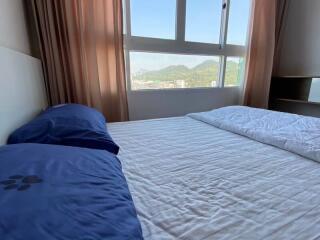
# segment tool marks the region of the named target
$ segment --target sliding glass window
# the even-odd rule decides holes
[[[128,88],[130,90],[186,88],[233,87],[241,85],[244,75],[247,32],[251,4],[251,0],[152,0],[124,0],[124,26],[125,52]]]

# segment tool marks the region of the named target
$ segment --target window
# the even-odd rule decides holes
[[[246,40],[251,0],[152,0],[124,0],[125,24],[124,39],[128,86],[129,90],[185,88],[232,87],[240,85],[244,75]]]
[[[216,87],[218,82],[219,76],[220,61],[219,57],[209,56],[184,55],[178,54],[149,53],[137,52],[130,52],[130,63],[131,75],[130,77],[132,90],[151,89],[182,88],[209,87]]]
[[[176,4],[176,0],[131,0],[131,31],[133,36],[140,36],[154,38],[171,39],[175,39],[175,26]]]
[[[318,103],[320,102],[320,98],[319,94],[320,90],[320,78],[312,78],[310,89],[309,98],[308,96],[308,101],[312,102],[316,102]]]
[[[227,57],[226,66],[225,79],[224,86],[229,86],[227,87],[234,86],[239,86],[241,82],[242,78],[244,74],[244,70],[245,64],[244,58],[240,57]]]
[[[250,9],[251,0],[230,0],[229,17],[228,26],[227,43],[230,44],[241,45],[245,45],[247,36],[247,27],[249,19]]]
[[[193,42],[214,43],[219,43],[220,35],[221,9],[221,0],[187,0],[186,5],[186,27],[185,40]]]

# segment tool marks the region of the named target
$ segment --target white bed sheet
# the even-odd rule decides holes
[[[215,127],[203,122],[187,117],[121,123],[108,124],[109,131],[114,139],[121,147],[119,157],[123,165],[123,170],[128,182],[142,227],[145,239],[224,239],[228,240],[243,239],[299,239],[303,240],[314,239],[320,239],[320,164],[295,154]]]

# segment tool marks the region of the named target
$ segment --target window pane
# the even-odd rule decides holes
[[[244,76],[244,71],[245,63],[244,58],[240,57],[227,57],[226,68],[225,79],[224,86],[239,86]]]
[[[186,28],[185,37],[186,41],[198,42],[209,43],[219,43],[220,33],[221,16],[222,8],[222,0],[187,0],[186,11]]]
[[[227,43],[230,44],[239,45],[243,45],[243,47],[246,43],[247,35],[247,31],[249,19],[250,10],[251,6],[251,0],[230,0],[229,21],[228,26]]]
[[[312,78],[310,90],[308,101],[314,102],[318,102],[319,104],[320,100],[320,78]]]
[[[148,89],[182,88],[213,87],[217,86],[219,75],[220,57],[172,54],[154,53],[130,52],[131,90]]]
[[[130,0],[131,16],[131,34],[134,36],[139,36],[155,38],[171,39],[175,39],[175,26],[176,4],[176,0]]]

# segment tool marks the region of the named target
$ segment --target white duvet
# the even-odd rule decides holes
[[[142,226],[145,239],[223,239],[227,240],[244,239],[320,239],[320,163],[313,160],[319,160],[319,123],[317,118],[302,118],[296,115],[284,114],[240,107],[231,107],[205,113],[193,114],[185,117],[121,123],[109,124],[108,127],[114,139],[122,148],[119,155]],[[279,143],[279,147],[269,145]],[[266,140],[268,144],[261,143]]]
[[[275,146],[293,152],[320,162],[320,118],[308,117],[299,115],[254,108],[239,106],[230,106],[207,112],[188,114],[189,117],[205,122],[219,128],[239,134],[261,142]]]

